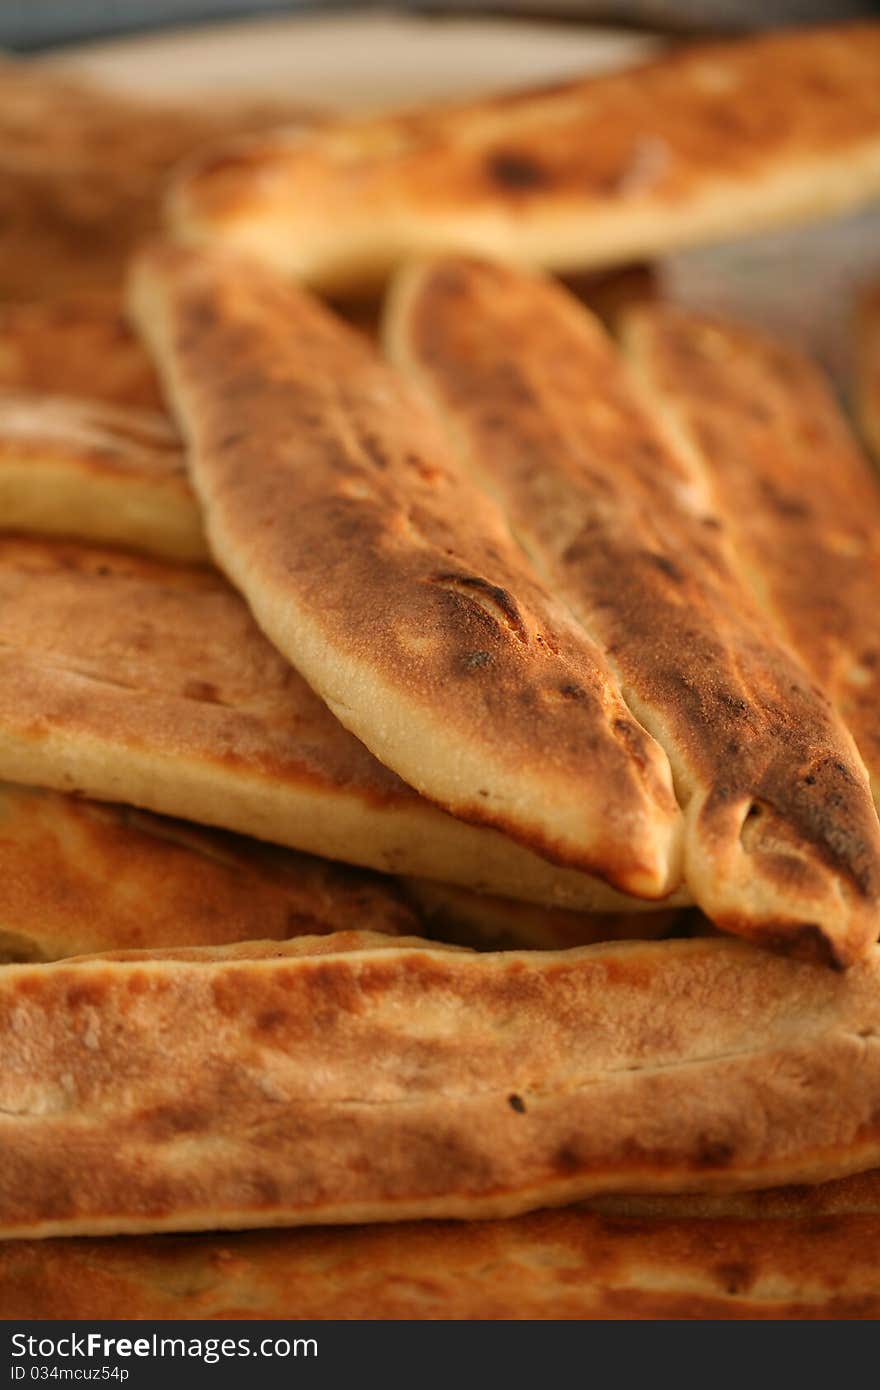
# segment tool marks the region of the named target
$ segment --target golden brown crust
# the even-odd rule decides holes
[[[662,306],[631,315],[624,334],[629,355],[662,419],[691,452],[711,491],[717,514],[731,537],[755,593],[845,718],[870,773],[875,799],[880,798],[880,617],[876,598],[880,581],[880,493],[875,475],[858,448],[820,371],[797,351],[752,329]]]
[[[377,282],[404,258],[452,248],[565,270],[610,264],[866,202],[880,190],[880,24],[764,34],[733,42],[695,45],[668,53],[643,66],[546,89],[332,125],[308,137],[253,139],[210,154],[177,189],[169,211],[176,231],[189,239],[222,241],[327,290]]]
[[[880,833],[865,770],[846,728],[754,602],[714,515],[703,477],[687,455],[673,450],[647,414],[605,334],[559,288],[513,269],[450,258],[413,268],[398,279],[389,312],[388,337],[399,363],[410,370],[444,421],[474,477],[496,497],[539,573],[608,654],[627,702],[668,754],[685,814],[684,876],[696,902],[717,925],[783,950],[818,953],[841,965],[852,961],[877,938],[876,902],[880,886]],[[739,512],[754,528],[761,499],[752,498]]]
[[[224,103],[221,107],[173,106],[137,102],[65,76],[34,63],[3,62],[0,66],[0,300],[50,299],[91,290],[119,290],[131,250],[158,227],[160,198],[169,170],[181,160],[214,140],[244,131],[257,132],[287,121],[310,124],[314,118],[292,103]]]
[[[145,948],[215,945],[254,938],[275,940],[352,929],[414,934],[420,925],[392,879],[138,810],[0,783],[0,880],[3,886],[0,919],[0,961],[50,960],[93,952]]]
[[[826,1212],[825,1188],[812,1188],[799,1212],[769,1210],[694,1220],[685,1200],[683,1214],[603,1214],[576,1207],[494,1222],[440,1223],[280,1232],[3,1242],[0,1246],[0,1317],[11,1319],[445,1319],[864,1319],[880,1317],[880,1284],[876,1263],[880,1226],[877,1202]]]
[[[161,396],[151,363],[124,316],[119,296],[110,292],[74,293],[47,302],[3,304],[0,308],[0,387],[4,391],[23,391],[75,397],[117,406],[156,411],[162,410]]]
[[[200,516],[188,482],[180,445],[168,422],[160,414],[67,397],[0,390],[0,514],[4,530],[82,538],[104,544],[121,545],[174,559],[204,562],[209,558]]]
[[[371,1221],[438,1216],[502,1216],[610,1191],[728,1191],[835,1177],[877,1166],[880,1155],[880,949],[843,975],[721,940],[613,944],[563,952],[474,953],[407,939],[343,932],[336,954],[333,936],[287,943],[140,953],[41,965],[9,965],[0,974],[0,1144],[0,1232],[4,1237]]]
[[[677,884],[680,820],[665,756],[627,710],[607,661],[536,577],[490,498],[468,482],[431,417],[369,344],[305,293],[236,257],[168,246],[141,258],[133,287],[137,313],[188,441],[191,477],[204,509],[211,551],[246,597],[261,626],[346,726],[421,793],[463,819],[494,827],[548,858],[591,873],[639,896],[660,897]]]
[[[241,600],[216,573],[71,543],[0,538],[0,777],[132,804],[374,868],[435,877],[535,901],[614,910],[629,903],[595,880],[549,864],[493,831],[466,825],[432,807],[377,761],[342,726],[260,633]]]
[[[0,962],[50,960],[90,953],[164,948],[179,958],[180,949],[335,933],[351,930],[428,936],[486,946],[562,948],[624,937],[647,939],[670,932],[683,915],[682,910],[622,914],[573,912],[492,898],[424,880],[401,881],[134,808],[0,782]]]
[[[876,462],[880,467],[880,283],[865,290],[859,298],[856,313],[856,381],[855,404],[859,426]]]

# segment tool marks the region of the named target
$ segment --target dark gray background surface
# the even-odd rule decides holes
[[[401,0],[375,4],[373,0],[257,0],[0,0],[0,46],[23,50],[140,30],[264,14],[339,12],[347,10],[392,9],[429,12],[526,14],[530,16],[579,19],[685,32],[740,29],[782,23],[803,23],[880,13],[880,0]]]

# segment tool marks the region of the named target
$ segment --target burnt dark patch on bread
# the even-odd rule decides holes
[[[459,572],[450,572],[432,575],[431,582],[465,598],[476,605],[493,619],[497,625],[509,631],[523,643],[528,642],[528,633],[516,600],[508,590],[477,576]]]
[[[486,170],[491,183],[507,192],[520,193],[543,189],[552,183],[552,177],[549,172],[534,156],[513,150],[498,150],[489,154],[486,159]]]

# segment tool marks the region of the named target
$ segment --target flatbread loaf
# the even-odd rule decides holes
[[[714,507],[741,558],[741,569],[786,637],[846,719],[870,775],[875,798],[880,803],[880,625],[877,598],[880,581],[880,485],[851,434],[830,389],[818,368],[797,350],[744,325],[724,323],[669,306],[634,313],[626,320],[624,338],[629,355],[660,417],[693,456],[710,489]]]
[[[86,291],[119,290],[130,253],[140,240],[159,228],[161,195],[169,172],[180,160],[218,139],[292,123],[298,128],[314,123],[315,115],[296,103],[241,101],[179,105],[138,101],[64,75],[39,63],[0,61],[0,301],[50,299]]]
[[[7,965],[0,973],[0,1146],[0,1234],[3,1238],[507,1215],[609,1192],[729,1191],[840,1177],[880,1164],[880,947],[842,974],[723,939],[612,944],[562,952],[477,953],[411,939],[349,932],[294,941],[103,955],[41,965]]]
[[[184,458],[175,432],[161,414],[69,397],[0,390],[0,516],[4,530],[73,537],[128,547],[177,560],[204,562],[210,559],[198,510],[187,479]]]
[[[0,961],[43,961],[104,950],[215,945],[256,938],[274,940],[353,929],[409,935],[421,929],[419,920],[393,879],[127,807],[100,803],[49,791],[0,783]]]
[[[187,441],[191,478],[202,505],[212,554],[249,603],[261,627],[347,728],[422,794],[462,819],[495,828],[557,863],[597,875],[622,891],[659,898],[678,883],[681,821],[665,756],[628,710],[606,657],[537,578],[490,497],[468,481],[432,417],[367,341],[304,292],[236,256],[165,246],[140,259],[134,281],[134,308]]]
[[[834,28],[797,30],[679,48],[639,67],[522,93],[329,125],[313,133],[259,137],[210,152],[175,188],[169,215],[177,235],[202,242],[222,242],[327,291],[376,284],[406,257],[454,250],[503,257],[559,270],[609,265],[864,204],[880,191],[880,24],[867,22]]]
[[[186,567],[79,544],[0,537],[0,778],[123,802],[373,868],[451,880],[480,891],[573,907],[631,910],[635,903],[585,875],[549,863],[494,831],[465,824],[431,806],[377,761],[335,718],[260,633],[240,597],[211,569]]]
[[[45,393],[158,412],[164,408],[152,364],[123,313],[120,295],[109,291],[72,293],[52,300],[0,305],[0,390]]]
[[[856,394],[855,405],[859,425],[876,463],[880,466],[880,283],[864,291],[857,306],[856,333]]]
[[[0,304],[0,512],[5,530],[65,536],[119,545],[159,556],[202,561],[208,557],[200,513],[188,483],[182,458],[174,457],[174,426],[161,427],[154,415],[164,408],[151,360],[123,314],[119,295],[94,291],[44,302]],[[577,277],[572,288],[603,316],[615,321],[626,308],[657,296],[655,279],[647,267],[633,267],[603,275]],[[344,306],[349,319],[377,334],[381,313],[378,303]]]
[[[492,1222],[422,1222],[409,1225],[175,1236],[0,1242],[0,1317],[68,1319],[518,1319],[876,1319],[880,1314],[876,1253],[880,1237],[877,1172],[818,1187],[744,1194],[734,1199],[652,1199],[649,1220],[633,1198],[619,1198],[611,1215],[578,1206]]]
[[[546,946],[557,949],[611,939],[648,939],[685,929],[690,918],[686,911],[591,913],[529,905],[422,880],[405,881],[269,845],[245,837],[120,805],[0,782],[0,963],[45,960],[116,950],[216,945],[354,930],[425,936],[485,948]]]
[[[785,950],[817,954],[845,966],[878,938],[876,900],[880,889],[880,831],[864,766],[842,721],[752,597],[719,523],[711,490],[690,456],[671,447],[644,408],[608,338],[582,308],[551,282],[490,263],[448,257],[401,273],[390,302],[386,338],[399,365],[409,369],[449,431],[470,474],[492,494],[538,572],[608,655],[628,704],[669,756],[685,818],[684,873],[696,904],[720,927]],[[749,527],[759,528],[762,497],[738,510]]]

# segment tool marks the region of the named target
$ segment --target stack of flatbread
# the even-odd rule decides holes
[[[167,148],[199,143],[178,114],[96,177],[98,223],[118,253],[98,276],[93,245],[58,244],[56,211],[9,223],[0,283],[12,283],[11,249],[28,240],[27,284],[0,306],[0,1307],[4,1317],[871,1317],[880,1314],[880,616],[880,486],[827,381],[799,348],[666,302],[646,272],[608,275],[615,264],[880,197],[880,26],[862,25],[685,48],[633,70],[491,101],[245,135],[189,161],[165,183]],[[0,83],[61,121],[73,153],[99,149],[107,98],[9,68]],[[859,407],[867,441],[879,445],[880,301],[868,290],[859,314]],[[69,186],[0,129],[0,156],[67,199]],[[378,313],[323,300],[377,294]],[[113,122],[154,130],[133,107]]]

